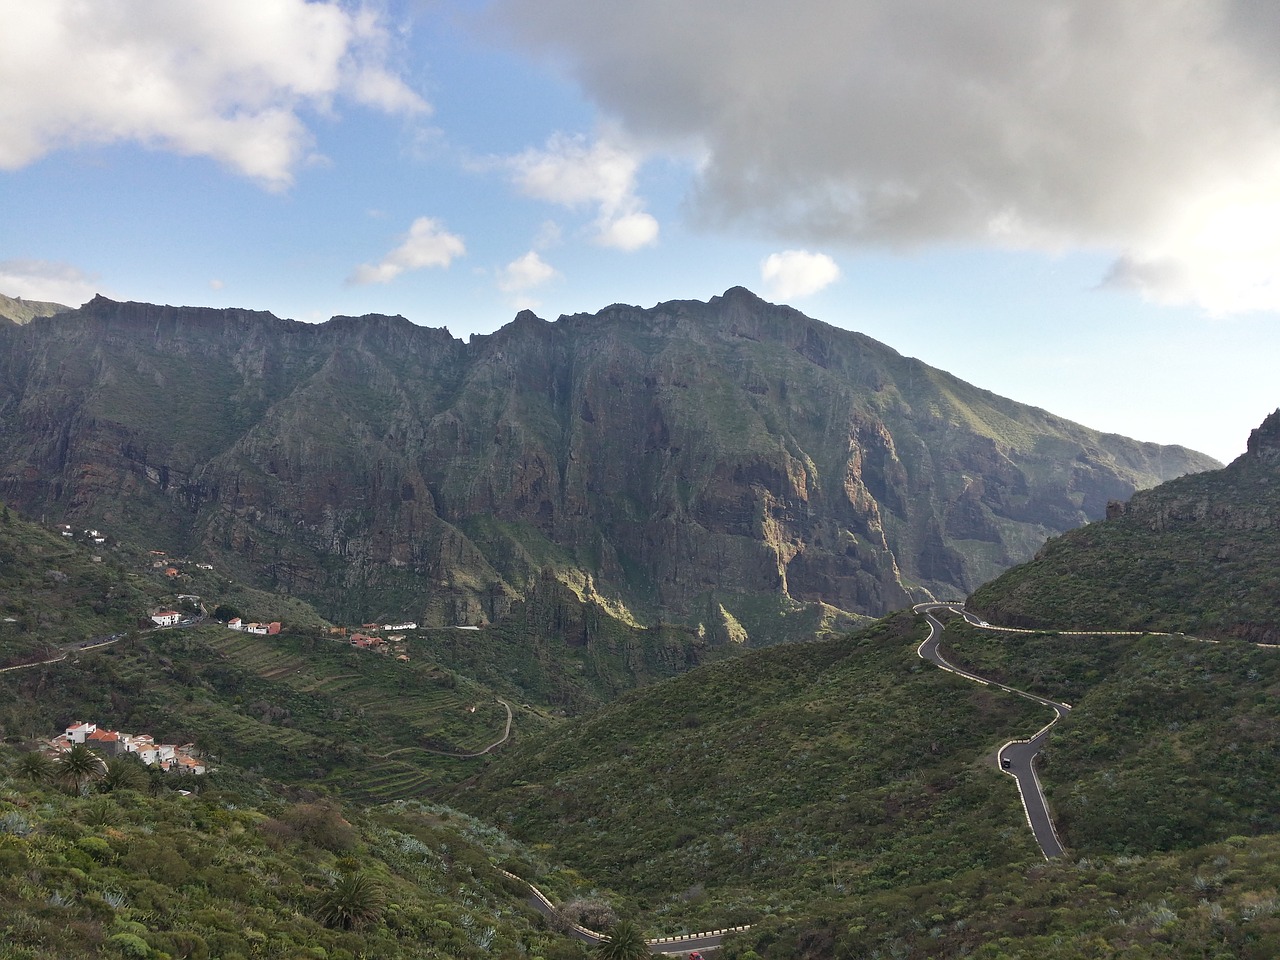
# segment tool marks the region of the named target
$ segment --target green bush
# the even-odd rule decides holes
[[[135,934],[122,932],[111,935],[107,940],[108,944],[114,947],[123,956],[133,958],[148,958],[152,952],[147,942]]]

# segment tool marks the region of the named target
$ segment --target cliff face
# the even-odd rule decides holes
[[[1110,505],[1105,522],[1095,523],[1048,543],[1032,562],[1007,573],[975,593],[972,604],[994,620],[1035,624],[1166,630],[1280,643],[1280,599],[1275,590],[1275,572],[1280,560],[1280,411],[1274,412],[1250,436],[1247,452],[1223,469],[1180,478]]]
[[[249,579],[306,597],[337,616],[407,610],[436,623],[498,620],[549,571],[586,603],[642,624],[664,619],[721,631],[724,613],[753,641],[775,640],[851,614],[880,614],[927,595],[956,596],[1033,553],[1046,537],[1102,515],[1107,502],[1172,476],[1217,465],[1198,453],[1104,435],[979,390],[858,334],[841,331],[735,288],[709,302],[672,302],[647,310],[621,305],[548,323],[526,312],[494,334],[463,341],[397,317],[336,318],[316,327],[255,313],[92,301],[80,310],[0,330],[0,495],[33,515],[86,520],[155,540],[157,546],[205,553]]]

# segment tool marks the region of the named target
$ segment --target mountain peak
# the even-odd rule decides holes
[[[1269,462],[1280,460],[1280,408],[1265,418],[1261,424],[1251,432],[1247,445],[1248,454]]]

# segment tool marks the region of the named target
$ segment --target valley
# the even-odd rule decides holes
[[[894,439],[904,492],[929,461],[935,500],[913,506],[869,482],[867,440],[841,434],[870,499],[852,487],[834,514],[816,437],[777,412],[724,410],[729,432],[682,440],[716,456],[665,466],[690,487],[674,502],[652,486],[619,517],[583,500],[575,537],[563,539],[576,462],[588,456],[580,415],[542,520],[492,498],[546,472],[549,461],[522,454],[469,516],[440,490],[386,512],[384,479],[321,492],[278,451],[313,449],[315,429],[294,420],[265,447],[269,420],[317,385],[298,373],[276,377],[260,419],[238,438],[200,433],[126,415],[109,371],[139,360],[110,339],[137,337],[141,315],[158,331],[150,362],[284,323],[254,315],[191,315],[165,308],[99,304],[62,332],[81,345],[101,337],[77,417],[94,416],[91,432],[65,444],[47,484],[4,480],[45,511],[40,524],[7,500],[0,521],[0,649],[15,670],[0,673],[0,822],[0,894],[17,909],[4,931],[15,960],[88,950],[287,955],[325,942],[328,956],[357,955],[354,927],[326,912],[330,887],[376,887],[366,932],[386,955],[586,957],[568,923],[604,933],[623,920],[660,948],[716,949],[725,960],[795,957],[1201,956],[1206,943],[1228,944],[1233,956],[1266,958],[1280,935],[1273,894],[1280,877],[1272,785],[1280,778],[1280,670],[1260,593],[1272,491],[1274,417],[1261,427],[1241,460],[1107,504],[1090,499],[1138,482],[1135,458],[1183,456],[1108,439],[1110,481],[1091,489],[1077,467],[1027,460],[1007,403],[930,372],[969,411],[933,449]],[[223,891],[219,858],[184,833],[180,864],[144,866],[119,837],[174,830],[171,784],[84,790],[79,797],[28,773],[31,736],[81,717],[195,746],[212,768],[189,803],[203,823],[229,824],[253,881],[239,894]],[[674,327],[710,353],[774,338],[810,363],[820,326],[730,290],[720,304],[685,304],[549,323],[525,316],[501,337],[566,343],[576,328],[654,345]],[[359,433],[388,475],[412,447],[413,390],[428,369],[409,332],[386,318],[334,327],[344,350],[275,352],[281,368],[363,360],[408,407],[365,412]],[[1010,484],[1027,484],[1021,510],[1063,481],[1078,524],[982,586],[974,559],[922,578],[981,518],[1007,530]],[[815,594],[797,587],[835,541],[862,573],[890,570],[878,607],[842,601],[838,576]],[[666,502],[692,527],[658,591],[629,525],[656,530],[639,508]],[[1007,486],[941,491],[998,409]],[[306,510],[284,504],[299,490],[322,512],[362,489],[369,532],[349,517],[347,546],[318,548]],[[13,422],[33,424],[41,378],[19,367],[10,374]],[[261,942],[217,919],[239,895],[256,903]],[[836,380],[807,381],[792,357],[781,380],[810,407]],[[152,615],[185,604],[212,614],[177,628],[143,629]],[[833,333],[818,368],[867,378]],[[165,452],[168,474],[131,439],[113,451],[93,439],[121,429]],[[902,553],[914,522],[938,523],[939,549]],[[1219,570],[1240,586],[1235,606],[1196,599],[1193,580],[1221,593]],[[905,419],[907,396],[885,381],[875,410]],[[165,875],[187,909],[161,908],[145,886]],[[502,422],[530,430],[537,404],[522,393]],[[417,477],[463,475],[443,469],[423,445],[412,455]],[[775,579],[758,580],[735,564],[746,555],[771,557]],[[298,886],[292,898],[256,892],[265,877],[289,875]],[[394,515],[413,520],[414,555],[396,547]],[[332,437],[333,470],[350,472],[350,439]],[[545,916],[526,904],[528,882],[563,911]],[[269,483],[244,437],[276,458]],[[433,908],[404,886],[430,874]],[[52,343],[10,344],[29,364]],[[717,586],[695,595],[683,580],[715,574]],[[395,363],[374,349],[383,335],[400,344]],[[775,449],[757,427],[789,423]],[[712,522],[712,493],[738,505]],[[477,397],[454,385],[453,417]],[[236,462],[234,506],[219,471]],[[40,811],[58,809],[78,825],[59,828]],[[54,937],[49,909],[76,920]],[[1096,437],[1059,428],[1102,457]],[[376,623],[413,627],[383,641]],[[966,556],[992,559],[989,539]],[[196,454],[209,441],[234,454]]]

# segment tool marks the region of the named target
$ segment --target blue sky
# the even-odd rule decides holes
[[[461,335],[495,330],[525,306],[548,318],[610,305],[715,296],[734,284],[874,338],[991,390],[1103,430],[1194,447],[1226,461],[1242,452],[1249,430],[1277,405],[1275,328],[1280,310],[1280,71],[1280,17],[1247,0],[1153,1],[1141,7],[1085,1],[801,0],[654,0],[643,5],[576,0],[392,0],[371,4],[313,0],[41,0],[0,0],[0,120],[8,134],[0,147],[0,293],[76,304],[99,292],[116,299],[260,309],[310,322],[336,314],[393,313]]]

